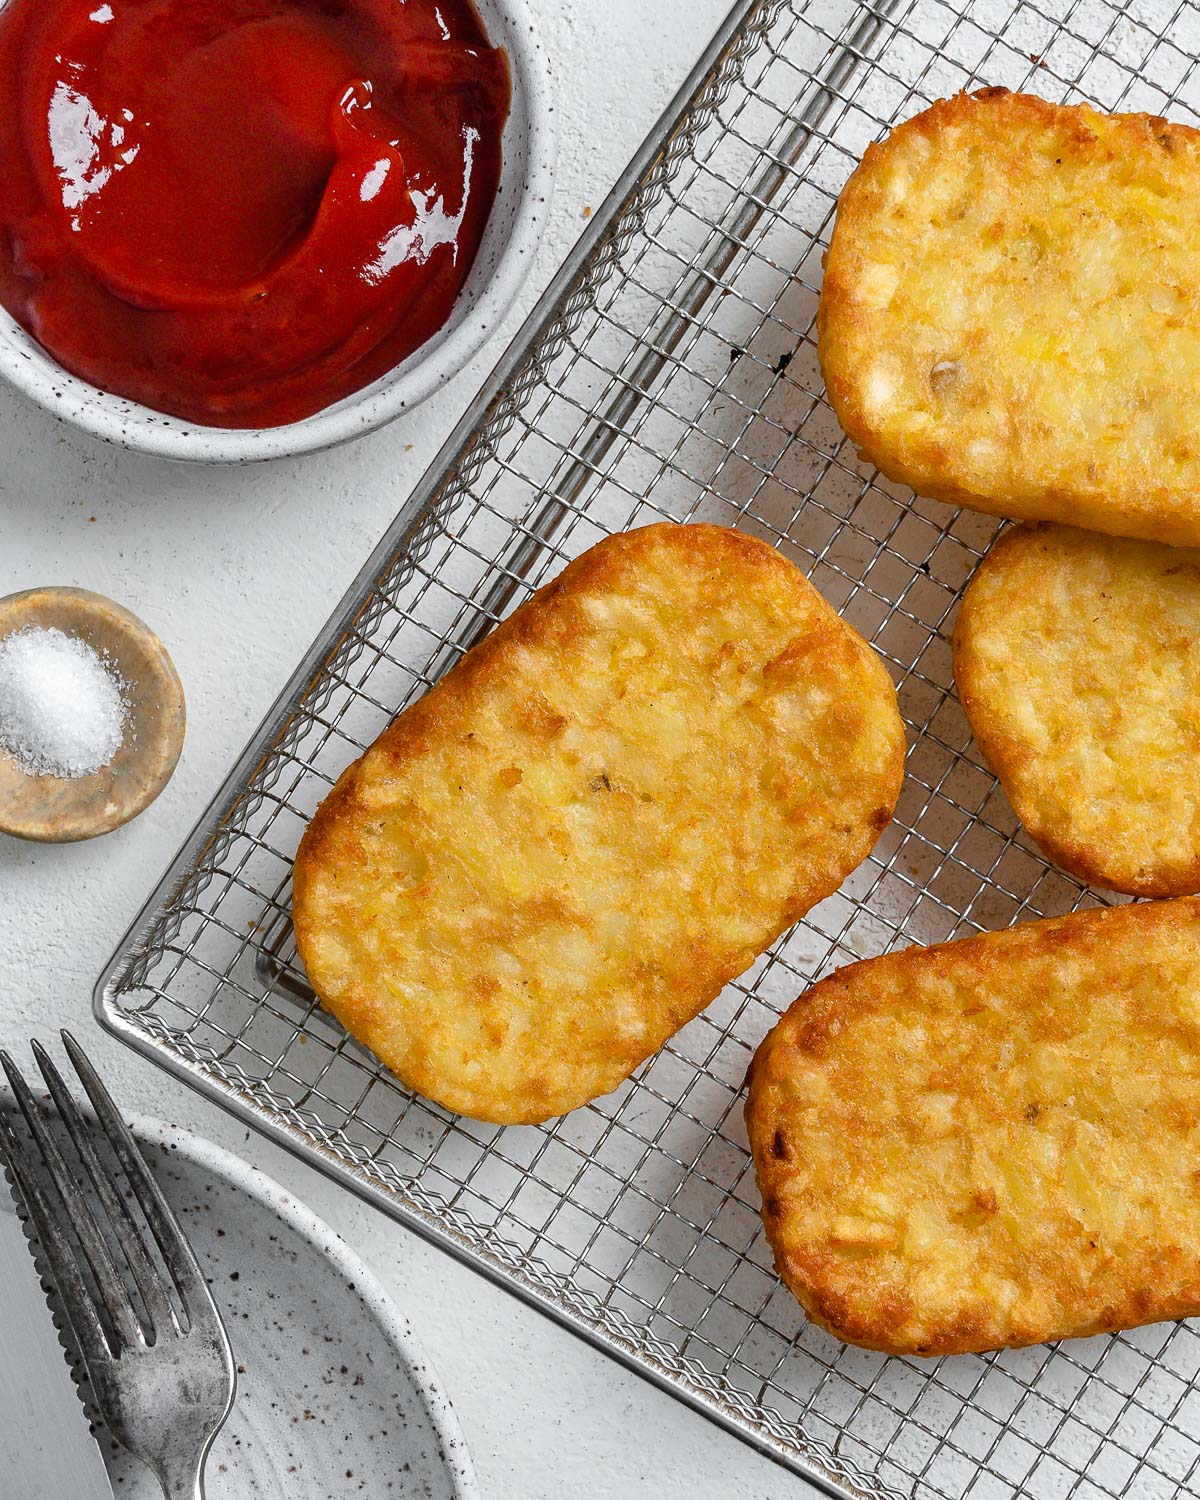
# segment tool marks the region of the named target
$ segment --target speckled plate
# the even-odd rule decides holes
[[[275,1182],[207,1141],[156,1121],[137,1117],[130,1121],[169,1200],[180,1216],[224,1313],[239,1369],[237,1403],[207,1462],[208,1500],[331,1500],[360,1495],[370,1500],[480,1500],[470,1460],[450,1403],[406,1320],[365,1265],[331,1229]],[[147,1470],[106,1439],[101,1442],[116,1494],[122,1500],[160,1500],[160,1490]]]

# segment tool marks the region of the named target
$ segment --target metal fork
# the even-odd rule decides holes
[[[202,1272],[180,1226],[104,1085],[74,1038],[64,1030],[62,1042],[169,1273],[170,1288],[157,1266],[144,1227],[134,1218],[119,1180],[101,1160],[88,1127],[52,1059],[37,1042],[31,1044],[38,1067],[99,1205],[98,1213],[43,1117],[43,1112],[10,1055],[0,1051],[0,1061],[37,1150],[22,1143],[5,1113],[0,1110],[0,1146],[27,1209],[87,1371],[95,1403],[113,1436],[156,1474],[167,1500],[204,1500],[203,1469],[211,1444],[231,1410],[235,1388],[234,1364],[226,1332]]]

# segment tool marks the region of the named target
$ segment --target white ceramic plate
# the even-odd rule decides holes
[[[208,1459],[206,1475],[209,1500],[327,1500],[333,1496],[370,1500],[480,1500],[469,1457],[451,1406],[409,1326],[371,1272],[331,1229],[271,1179],[207,1141],[156,1121],[136,1117],[130,1122],[164,1191],[183,1223],[224,1315],[239,1370],[236,1404]],[[104,1439],[102,1445],[116,1494],[124,1500],[161,1500],[156,1482],[143,1466]]]
[[[533,264],[548,212],[554,174],[556,135],[555,111],[541,31],[525,0],[474,0],[491,43],[507,49],[512,79],[512,104],[503,139],[503,158],[499,189],[476,261],[444,327],[409,357],[372,384],[305,420],[280,427],[246,430],[197,426],[103,391],[67,373],[0,307],[0,376],[59,418],[107,441],[156,456],[214,462],[250,462],[325,449],[386,424],[427,397],[469,361],[507,312]]]

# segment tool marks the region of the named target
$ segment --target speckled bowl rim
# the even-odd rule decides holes
[[[525,171],[517,186],[520,198],[506,243],[483,289],[457,326],[425,354],[417,349],[398,373],[392,372],[315,415],[282,427],[243,429],[194,426],[102,390],[68,373],[0,307],[0,378],[60,419],[104,441],[150,456],[213,463],[247,463],[322,451],[382,427],[428,397],[472,359],[512,306],[532,267],[545,225],[554,179],[556,144],[553,93],[540,29],[527,0],[485,0],[499,22],[489,28],[492,41],[508,51],[514,98],[521,97],[526,114]]]
[[[139,1142],[163,1146],[258,1201],[310,1245],[354,1290],[395,1350],[404,1372],[418,1393],[437,1437],[456,1500],[482,1500],[464,1437],[457,1416],[427,1354],[408,1321],[378,1279],[338,1233],[274,1179],[213,1142],[190,1131],[132,1111],[124,1115]]]

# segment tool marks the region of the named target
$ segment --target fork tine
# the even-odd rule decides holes
[[[112,1325],[123,1345],[134,1346],[145,1340],[128,1292],[78,1179],[64,1159],[57,1143],[45,1124],[24,1078],[11,1056],[5,1051],[0,1051],[0,1063],[40,1153],[47,1172],[84,1251]]]
[[[108,1170],[100,1161],[89,1131],[85,1128],[74,1098],[66,1086],[55,1064],[43,1046],[35,1040],[30,1044],[38,1066],[117,1239],[133,1280],[141,1295],[151,1319],[155,1336],[169,1331],[175,1323],[174,1315],[159,1273],[146,1251],[142,1231],[131,1215],[126,1201],[117,1189]]]
[[[0,1148],[8,1164],[12,1179],[28,1212],[77,1344],[89,1371],[110,1363],[113,1354],[91,1293],[86,1284],[73,1248],[47,1198],[7,1117],[0,1110]]]
[[[192,1325],[202,1318],[211,1326],[213,1320],[220,1326],[220,1318],[204,1275],[175,1215],[146,1164],[132,1135],[107,1090],[80,1046],[68,1030],[61,1033],[65,1049],[95,1110],[102,1128],[125,1173],[150,1226]]]

